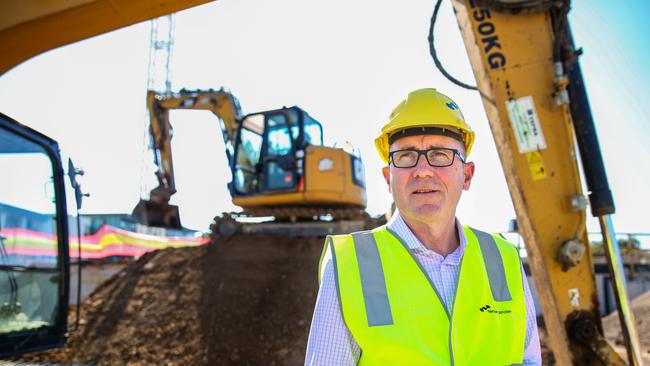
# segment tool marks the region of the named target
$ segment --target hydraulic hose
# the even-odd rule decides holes
[[[596,217],[615,213],[615,206],[612,194],[609,186],[592,114],[579,62],[575,58],[574,43],[568,23],[564,28],[566,42],[563,50],[565,60],[570,59],[565,64],[569,81],[568,91],[570,98],[570,109],[575,133],[588,188],[592,215]]]
[[[622,333],[627,345],[626,349],[630,366],[636,366],[641,365],[641,353],[634,315],[631,308],[627,290],[624,266],[621,256],[611,216],[616,211],[612,195],[608,182],[586,90],[569,25],[565,22],[562,33],[564,43],[562,47],[562,57],[568,74],[569,84],[568,88],[570,103],[570,109],[575,133],[588,188],[592,214],[599,219],[603,237],[603,241],[619,315]]]

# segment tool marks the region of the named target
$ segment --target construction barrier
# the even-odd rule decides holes
[[[158,236],[133,232],[107,225],[103,225],[98,231],[93,234],[81,236],[81,259],[103,259],[113,257],[139,257],[150,251],[167,248],[191,247],[206,244],[209,240],[201,236]],[[40,258],[39,263],[52,262],[56,256],[56,234],[47,233],[19,228],[1,228],[0,235],[6,256],[12,264],[20,257]],[[79,244],[76,235],[70,235],[70,258],[78,258],[78,248]]]

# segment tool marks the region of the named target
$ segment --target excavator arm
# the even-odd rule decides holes
[[[580,70],[567,19],[569,1],[538,1],[520,0],[498,1],[465,0],[452,2],[492,131],[516,213],[519,232],[525,240],[529,263],[549,334],[550,345],[558,365],[621,365],[626,364],[604,339],[598,304],[598,296],[586,227],[587,201],[582,187],[576,153],[579,148],[590,193],[589,198],[593,215],[599,217],[604,224],[603,235],[611,237],[611,216],[614,212],[613,199],[609,190]],[[612,277],[622,316],[622,328],[628,344],[628,357],[632,366],[641,363],[632,314],[627,304],[622,264],[616,264],[616,247],[611,248]]]
[[[0,53],[0,76],[25,60],[52,49],[154,18],[206,3],[213,0],[175,0],[171,1],[159,0],[52,0],[44,1],[4,0],[0,3]]]
[[[178,207],[169,204],[170,198],[176,191],[171,145],[172,127],[169,118],[169,111],[175,109],[198,110],[208,110],[218,117],[226,148],[226,154],[230,166],[232,164],[233,148],[239,124],[242,118],[242,112],[238,99],[225,90],[183,90],[179,92],[167,95],[153,91],[147,91],[147,108],[150,120],[150,133],[155,164],[157,168],[156,175],[158,182],[158,186],[151,190],[149,200],[140,200],[132,215],[136,221],[149,226],[160,226],[170,228],[181,229]]]

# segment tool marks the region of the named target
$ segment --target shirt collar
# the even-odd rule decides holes
[[[427,253],[429,253],[450,264],[459,264],[464,252],[466,245],[466,239],[463,228],[458,218],[455,218],[455,224],[459,239],[459,247],[455,249],[452,253],[445,257],[429,249],[416,237],[400,215],[399,211],[396,211],[386,225],[388,229],[397,234],[399,240],[400,240],[412,251],[421,251]]]

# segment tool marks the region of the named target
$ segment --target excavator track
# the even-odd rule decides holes
[[[237,234],[277,234],[293,236],[324,236],[334,234],[341,234],[365,230],[382,224],[376,220],[372,218],[362,208],[344,207],[314,207],[292,206],[294,207],[260,208],[250,209],[237,213],[223,213],[215,217],[210,227],[210,236],[213,242]],[[271,221],[253,222],[257,219],[263,219],[273,217]]]
[[[364,209],[355,207],[325,207],[289,206],[287,207],[264,207],[248,209],[241,213],[237,214],[237,217],[268,217],[272,216],[279,221],[284,221],[288,220],[292,222],[305,221],[312,221],[316,218],[326,217],[330,217],[334,220],[363,220],[369,216]]]

